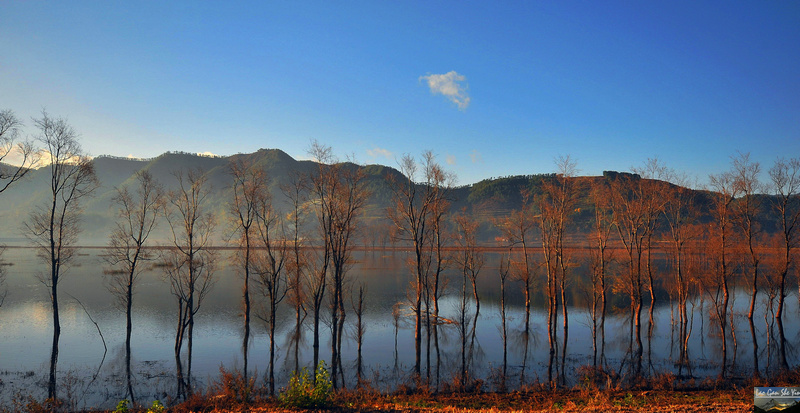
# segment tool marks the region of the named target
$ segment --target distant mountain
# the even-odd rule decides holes
[[[116,219],[116,207],[111,203],[118,187],[135,183],[135,173],[140,170],[147,170],[163,184],[166,190],[177,190],[176,172],[191,169],[200,169],[204,171],[212,188],[212,193],[208,207],[217,217],[216,245],[222,245],[230,229],[227,213],[227,202],[231,197],[230,178],[228,166],[231,161],[241,158],[247,159],[254,166],[263,168],[270,178],[269,190],[277,211],[288,211],[288,200],[279,187],[290,184],[293,174],[309,174],[315,172],[317,165],[312,161],[298,161],[279,149],[262,149],[253,153],[232,155],[227,157],[211,157],[179,152],[170,152],[151,159],[133,159],[100,155],[93,162],[100,185],[93,196],[83,204],[83,230],[80,241],[82,245],[105,245]],[[0,195],[0,220],[5,223],[0,228],[0,238],[13,245],[24,245],[22,225],[30,211],[45,204],[48,196],[49,184],[49,169],[45,167],[31,171],[23,180],[16,183]],[[365,210],[365,220],[370,221],[380,221],[385,215],[385,210],[392,195],[386,181],[386,175],[401,176],[397,170],[379,165],[351,166],[365,170],[366,184],[373,195]],[[167,236],[166,229],[163,225],[155,234],[156,241],[166,242]]]
[[[222,245],[230,230],[226,204],[231,197],[230,180],[228,165],[231,160],[245,158],[253,164],[264,169],[271,179],[269,188],[277,211],[288,211],[288,200],[279,189],[281,184],[290,184],[293,174],[310,174],[317,169],[314,161],[298,161],[279,149],[261,149],[253,153],[232,155],[227,157],[209,157],[186,153],[170,152],[151,159],[134,159],[106,156],[94,158],[94,165],[101,184],[94,196],[84,204],[83,230],[80,241],[82,245],[105,245],[116,219],[116,208],[111,202],[117,187],[134,183],[137,170],[149,170],[168,190],[176,188],[175,171],[197,168],[204,170],[213,189],[209,207],[218,218],[216,245]],[[535,194],[541,193],[542,182],[554,175],[511,176],[484,180],[474,184],[452,188],[450,192],[453,213],[465,209],[476,212],[482,222],[481,237],[483,243],[492,243],[499,234],[492,224],[493,219],[504,217],[509,211],[520,208],[522,201],[520,191],[524,188]],[[24,235],[21,228],[30,211],[46,202],[49,183],[49,169],[45,167],[33,171],[0,195],[0,238],[11,244],[17,244]],[[351,165],[347,167],[362,168],[366,177],[366,184],[372,195],[364,210],[365,233],[385,235],[390,227],[386,219],[386,210],[392,203],[392,193],[388,181],[390,175],[396,180],[405,179],[395,168],[379,165]],[[595,180],[611,179],[619,173],[609,171],[605,176],[575,178],[579,192],[578,204],[573,219],[572,232],[584,233],[592,229],[593,207],[589,199],[590,184]],[[701,209],[708,209],[708,193],[699,192],[696,201]],[[165,243],[167,238],[166,226],[162,225],[154,235],[155,241]],[[765,219],[765,228],[775,227],[770,219]]]

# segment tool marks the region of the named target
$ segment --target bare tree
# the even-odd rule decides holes
[[[750,260],[751,298],[748,317],[751,329],[751,337],[753,342],[754,376],[759,377],[758,356],[758,344],[756,331],[753,319],[758,288],[759,273],[761,258],[756,245],[759,240],[761,229],[757,221],[762,206],[757,194],[762,187],[759,181],[760,163],[750,161],[749,153],[745,154],[740,153],[732,159],[732,168],[733,184],[741,196],[733,205],[733,222],[741,231]]]
[[[309,178],[317,207],[317,214],[325,247],[322,270],[331,269],[331,327],[332,331],[331,344],[331,374],[333,387],[338,388],[341,371],[341,346],[345,316],[344,288],[348,271],[352,262],[352,243],[357,233],[361,211],[369,194],[364,184],[364,174],[361,168],[351,163],[338,163],[332,154],[331,149],[314,142],[311,151],[313,157],[317,160],[319,169]]]
[[[245,381],[248,376],[248,353],[250,334],[251,309],[250,282],[253,269],[255,229],[259,205],[263,203],[267,188],[266,175],[262,169],[256,168],[243,158],[238,158],[230,162],[229,171],[233,180],[232,187],[232,198],[229,204],[229,212],[232,217],[232,222],[234,231],[233,236],[237,245],[236,260],[243,276],[242,303],[243,301],[244,334],[242,347]]]
[[[500,260],[499,277],[500,275],[500,306],[501,328],[503,347],[503,363],[500,387],[500,391],[505,392],[506,390],[507,366],[507,351],[508,347],[507,338],[506,308],[505,299],[506,295],[505,290],[506,281],[510,273],[511,259],[511,249],[510,247],[508,253],[501,255]]]
[[[631,337],[630,352],[634,354],[633,377],[641,376],[643,348],[641,334],[641,313],[643,305],[642,294],[643,281],[642,276],[642,267],[648,232],[649,210],[647,206],[648,201],[644,197],[647,192],[642,189],[643,184],[640,176],[631,174],[620,174],[610,182],[611,188],[611,200],[615,226],[626,253],[627,257],[628,270],[626,276],[626,288],[630,297],[632,326],[635,330],[636,349],[633,348],[633,337]]]
[[[34,121],[39,131],[37,139],[43,146],[45,160],[49,165],[50,175],[48,203],[33,210],[24,224],[26,232],[38,250],[38,256],[49,265],[49,274],[40,276],[40,280],[49,289],[53,313],[53,340],[48,387],[48,398],[57,399],[56,382],[56,368],[58,356],[58,344],[61,328],[59,314],[58,287],[60,281],[73,259],[80,230],[81,201],[91,195],[98,185],[91,159],[83,151],[78,141],[78,135],[64,118],[52,118],[44,111],[41,118]]]
[[[542,186],[542,195],[538,198],[539,216],[539,223],[541,231],[543,253],[547,272],[549,305],[548,316],[548,327],[550,346],[550,361],[548,369],[548,381],[554,386],[552,371],[554,358],[556,354],[556,344],[557,334],[555,328],[557,322],[559,298],[561,304],[563,320],[563,345],[561,355],[561,381],[565,381],[564,373],[566,357],[566,348],[568,340],[568,313],[566,297],[567,270],[569,266],[569,258],[564,244],[567,224],[574,209],[577,193],[574,180],[577,171],[575,162],[569,156],[556,159],[557,172],[554,177],[545,181]]]
[[[10,185],[22,178],[30,171],[32,167],[38,163],[40,155],[31,141],[19,141],[19,136],[21,132],[22,123],[11,110],[0,110],[0,193],[4,192]],[[9,160],[15,163],[9,165]],[[37,127],[41,128],[37,120]],[[46,117],[46,112],[42,115]]]
[[[610,195],[610,189],[607,181],[603,179],[594,183],[590,191],[590,197],[594,204],[594,230],[591,236],[595,245],[592,254],[592,270],[593,292],[592,296],[593,334],[594,341],[593,348],[593,366],[598,367],[597,348],[598,331],[597,320],[599,310],[599,324],[600,360],[602,364],[605,356],[605,321],[607,312],[608,290],[606,283],[609,262],[612,258],[612,253],[608,248],[614,226]]]
[[[11,110],[0,110],[0,193],[4,192],[7,188],[27,174],[35,164],[37,164],[40,157],[31,141],[18,142],[22,123]],[[4,267],[0,265],[0,300],[1,307],[6,295]],[[14,159],[15,165],[9,164],[9,156],[14,157],[15,152],[18,159]],[[5,248],[0,245],[0,263],[2,263],[2,255]]]
[[[113,200],[118,207],[118,221],[110,237],[104,260],[113,268],[107,278],[109,289],[126,313],[126,361],[127,391],[131,402],[136,403],[132,385],[130,360],[131,356],[132,312],[134,290],[145,262],[153,258],[153,252],[144,247],[157,222],[158,215],[165,205],[165,197],[163,188],[147,170],[141,170],[135,174],[138,185],[133,195],[127,186],[118,188]]]
[[[729,171],[719,174],[710,176],[710,184],[713,189],[711,214],[714,218],[711,231],[712,242],[710,244],[714,252],[714,282],[709,284],[706,288],[708,294],[714,303],[714,309],[720,330],[722,349],[722,355],[720,376],[724,378],[727,373],[727,317],[730,298],[730,280],[732,273],[729,250],[731,226],[731,206],[738,194],[738,190],[734,182],[734,177]]]
[[[431,246],[431,271],[429,271],[429,278],[426,282],[426,310],[428,314],[426,320],[427,376],[430,382],[430,363],[431,331],[432,329],[436,356],[436,370],[435,377],[437,390],[440,382],[440,372],[441,362],[439,340],[439,326],[450,321],[440,318],[440,300],[447,283],[443,275],[451,260],[450,254],[447,250],[451,236],[445,227],[445,219],[451,207],[450,190],[454,184],[456,178],[454,174],[445,171],[432,161],[428,163],[426,175],[432,176],[431,181],[434,185],[434,200],[431,211],[432,241]],[[433,315],[430,314],[431,301],[433,308]],[[425,156],[432,159],[432,154]]]
[[[310,268],[304,274],[304,287],[308,294],[308,300],[310,301],[312,316],[312,345],[313,361],[314,365],[318,365],[319,361],[320,339],[320,327],[322,307],[328,283],[328,268],[330,264],[330,251],[327,236],[323,231],[322,247],[321,251],[315,250],[311,252],[318,252],[317,257],[311,256],[308,262]],[[320,218],[320,225],[324,221]]]
[[[670,189],[664,180],[668,178],[668,169],[656,158],[649,158],[641,168],[632,168],[633,172],[638,174],[643,178],[639,182],[638,189],[643,208],[645,237],[643,246],[646,252],[646,267],[648,288],[650,297],[648,331],[648,344],[652,337],[654,319],[654,308],[656,303],[655,282],[652,256],[653,250],[653,238],[659,225],[659,219],[663,212],[665,197],[660,196]]]
[[[290,201],[291,211],[288,215],[289,226],[291,233],[291,249],[287,264],[287,270],[289,274],[288,287],[289,300],[295,310],[295,326],[291,336],[291,343],[294,348],[293,352],[294,358],[294,371],[300,371],[299,362],[299,347],[302,336],[302,324],[307,314],[305,303],[307,299],[306,278],[307,280],[309,255],[304,248],[303,235],[301,229],[308,213],[305,201],[306,194],[305,185],[301,176],[293,171],[291,175],[291,183],[287,185],[281,185],[281,191]]]
[[[165,251],[166,275],[178,306],[178,318],[174,348],[177,372],[177,397],[185,398],[192,394],[191,376],[194,317],[199,310],[203,300],[212,287],[216,261],[216,254],[211,248],[211,235],[216,224],[211,213],[205,211],[206,203],[210,190],[205,174],[199,170],[189,170],[185,172],[174,172],[178,182],[178,189],[169,193],[166,218],[171,230],[173,248]],[[187,368],[184,376],[180,354],[185,338],[187,342]]]
[[[268,375],[268,383],[270,395],[274,395],[275,335],[277,320],[277,307],[286,295],[287,291],[286,285],[285,266],[287,255],[287,245],[284,241],[283,224],[272,206],[271,197],[263,194],[256,206],[256,232],[259,248],[255,263],[255,268],[263,294],[266,299],[265,306],[265,313],[261,318],[266,322],[270,341]],[[275,239],[278,234],[283,239]]]
[[[684,367],[691,373],[690,359],[688,354],[690,333],[689,324],[689,315],[687,306],[692,278],[691,274],[687,272],[686,256],[687,252],[687,243],[697,238],[700,234],[696,223],[699,219],[699,212],[696,206],[695,191],[689,188],[689,179],[684,175],[678,175],[672,172],[672,180],[675,185],[666,187],[666,191],[661,193],[665,200],[663,210],[664,218],[668,228],[667,240],[671,246],[671,251],[674,275],[674,281],[678,295],[680,346],[678,366],[680,376]]]
[[[531,238],[531,232],[536,224],[531,210],[530,203],[532,195],[528,188],[521,191],[522,202],[520,210],[511,211],[508,216],[497,224],[508,244],[511,249],[518,246],[521,247],[521,257],[516,260],[511,260],[509,265],[514,264],[514,278],[518,279],[522,284],[522,290],[524,295],[525,305],[525,312],[524,331],[526,335],[529,333],[530,325],[531,295],[530,297],[533,280],[533,274],[530,254],[528,250]]]
[[[354,297],[351,297],[351,305],[356,316],[356,323],[353,334],[355,337],[357,344],[357,355],[356,366],[357,388],[361,388],[364,384],[363,373],[362,350],[363,342],[367,327],[363,321],[364,299],[365,287],[363,283],[359,283],[358,294],[357,300],[354,301]]]
[[[332,225],[331,208],[334,179],[330,170],[336,162],[331,148],[314,141],[308,152],[318,164],[318,169],[304,179],[308,187],[309,196],[314,204],[318,224],[318,228],[322,243],[318,256],[312,262],[313,270],[308,272],[307,285],[312,303],[313,321],[313,361],[315,369],[319,362],[320,340],[320,326],[322,306],[328,284],[328,273],[331,262],[331,239]],[[334,365],[334,359],[330,363]]]
[[[531,232],[536,224],[531,209],[532,192],[525,187],[521,192],[522,203],[520,209],[511,211],[506,218],[496,223],[509,247],[508,266],[507,270],[513,279],[520,282],[520,287],[523,293],[525,304],[525,317],[523,323],[522,337],[523,345],[523,358],[521,370],[521,382],[525,383],[525,373],[527,366],[528,346],[530,338],[531,292],[534,280],[533,261],[530,256],[529,249],[531,238]],[[514,258],[514,248],[521,246],[520,257]]]
[[[769,171],[771,181],[776,198],[772,206],[779,215],[781,233],[782,261],[778,267],[779,277],[778,309],[775,315],[781,337],[781,366],[785,371],[789,368],[786,356],[785,343],[782,320],[784,311],[784,305],[786,294],[786,283],[789,272],[794,265],[794,251],[797,247],[798,240],[797,227],[800,222],[800,208],[798,196],[800,192],[800,158],[794,158],[787,160],[780,157]]]
[[[477,288],[477,278],[483,268],[485,261],[484,255],[477,243],[478,222],[470,215],[465,210],[455,217],[457,229],[457,246],[458,250],[455,260],[461,269],[462,277],[462,293],[459,320],[459,328],[461,337],[461,360],[460,385],[462,390],[466,389],[469,377],[469,366],[471,365],[475,347],[477,321],[480,314],[480,298]],[[468,327],[469,321],[467,315],[467,279],[471,284],[476,308],[472,320],[472,327]],[[471,344],[467,352],[467,342],[468,330],[471,334]]]
[[[452,180],[451,176],[442,170],[431,151],[425,151],[420,165],[411,155],[404,156],[400,161],[400,169],[403,179],[388,176],[393,195],[393,206],[387,210],[387,215],[394,224],[398,238],[411,244],[414,253],[410,263],[415,280],[412,289],[412,306],[415,319],[415,363],[414,372],[417,379],[421,379],[421,348],[423,323],[426,324],[430,334],[430,322],[429,309],[426,308],[427,320],[423,320],[423,302],[427,288],[429,278],[433,278],[433,293],[434,306],[438,308],[439,277],[443,269],[444,259],[442,255],[442,233],[441,220],[447,210],[446,190],[448,182]],[[431,268],[435,258],[437,267],[433,271],[434,276],[430,277]],[[430,380],[430,357],[428,357],[427,376]],[[430,304],[431,296],[426,300]]]

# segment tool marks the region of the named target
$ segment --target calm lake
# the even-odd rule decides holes
[[[60,284],[62,328],[58,366],[61,393],[68,393],[79,406],[112,407],[125,395],[124,351],[125,315],[105,286],[101,249],[84,249]],[[10,248],[4,253],[7,295],[0,309],[0,395],[5,406],[17,392],[42,399],[45,395],[52,340],[52,316],[48,290],[36,277],[48,268],[36,257],[34,249]],[[380,389],[390,389],[409,375],[414,363],[413,318],[409,309],[400,320],[396,344],[393,305],[407,301],[407,290],[411,277],[406,264],[406,251],[358,251],[353,255],[357,262],[349,273],[352,286],[362,282],[366,286],[365,321],[367,326],[363,346],[366,377]],[[132,355],[137,401],[168,400],[175,386],[174,343],[177,305],[160,271],[143,272],[134,300]],[[221,365],[230,370],[242,367],[241,278],[231,265],[222,265],[216,275],[217,282],[196,316],[193,370],[196,384],[202,386],[217,378]],[[499,297],[498,254],[490,254],[480,276],[481,311],[477,325],[473,375],[485,380],[485,388],[491,389],[503,359]],[[711,314],[711,302],[694,297],[689,303],[692,330],[689,353],[697,378],[718,374],[720,343]],[[644,333],[646,366],[651,373],[676,372],[675,362],[678,356],[677,327],[672,324],[673,316],[677,321],[677,310],[664,300],[655,310],[651,337]],[[525,375],[528,382],[546,381],[548,357],[546,315],[541,288],[536,286]],[[508,370],[511,382],[518,385],[525,348],[521,335],[524,319],[524,304],[519,282],[509,281],[506,288],[509,337]],[[585,308],[571,307],[566,371],[575,372],[578,367],[592,364],[591,318]],[[735,329],[737,344],[733,375],[751,374],[752,346],[746,314],[750,296],[742,290],[734,295]],[[631,336],[628,309],[615,309],[606,322],[606,357],[611,367],[618,368],[626,358]],[[279,369],[277,387],[285,386],[294,364],[287,340],[294,321],[292,310],[283,302],[278,337]],[[767,296],[762,294],[756,318],[762,370],[775,367],[774,336],[767,333],[774,319],[770,312],[765,318]],[[451,381],[457,374],[460,346],[457,328],[445,325],[441,327],[442,381]],[[248,369],[262,376],[267,369],[268,341],[263,322],[254,316]],[[462,278],[451,270],[448,274],[446,292],[440,305],[442,317],[456,319]],[[356,347],[352,332],[356,317],[350,311],[347,316],[348,339],[343,345],[343,361],[350,387],[355,384]],[[796,288],[787,299],[786,336],[789,343],[800,342]],[[300,358],[304,365],[311,364],[311,325],[309,316]],[[323,328],[321,357],[330,358],[329,328]],[[797,352],[791,348],[789,365],[797,364]],[[642,316],[647,324],[647,303]],[[231,254],[223,250],[222,261]]]

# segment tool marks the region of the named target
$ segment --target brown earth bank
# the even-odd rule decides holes
[[[704,390],[682,391],[653,390],[647,391],[586,391],[570,390],[548,391],[521,391],[506,393],[382,395],[354,391],[338,393],[334,396],[331,407],[309,410],[323,412],[540,412],[751,412],[753,405],[753,391],[751,387],[735,390]],[[262,412],[298,412],[306,409],[282,407],[277,400],[264,400],[245,405],[220,397],[210,399],[198,398],[173,407],[170,411],[235,412],[243,411]]]
[[[797,387],[800,382],[800,366],[790,370],[766,376],[727,378],[708,378],[701,380],[680,380],[669,374],[637,380],[623,388],[600,388],[588,382],[569,388],[552,389],[546,384],[525,385],[521,390],[505,392],[483,391],[477,380],[470,391],[459,391],[448,383],[442,383],[447,390],[434,393],[428,387],[402,384],[392,391],[382,393],[365,382],[362,388],[332,390],[324,375],[317,374],[317,379],[328,383],[322,399],[314,399],[316,404],[292,404],[292,400],[310,402],[301,394],[282,387],[280,396],[268,397],[265,387],[252,378],[243,379],[241,373],[220,369],[220,377],[204,391],[195,393],[185,401],[178,403],[167,398],[164,407],[160,401],[140,400],[134,405],[122,400],[116,410],[87,409],[87,411],[115,413],[262,412],[325,412],[340,413],[373,412],[677,412],[685,413],[704,412],[754,412],[754,387]],[[70,411],[63,405],[37,401],[30,397],[15,397],[12,409],[1,408],[0,412],[12,411],[42,413],[56,411]],[[317,406],[313,408],[303,408],[295,406]],[[313,390],[316,396],[316,385]]]
[[[334,391],[323,409],[300,409],[282,404],[279,398],[257,397],[258,389],[250,386],[252,402],[242,403],[241,391],[243,382],[239,374],[221,371],[222,380],[212,385],[208,393],[191,397],[188,401],[173,406],[168,410],[178,412],[298,412],[302,411],[339,412],[605,412],[752,412],[754,405],[754,387],[797,387],[800,383],[800,366],[790,370],[768,376],[741,377],[733,379],[709,378],[698,381],[691,379],[687,381],[681,380],[672,375],[662,375],[634,381],[626,388],[600,388],[588,382],[569,388],[550,389],[547,384],[529,385],[520,390],[508,392],[486,392],[478,390],[469,392],[449,391],[434,393],[423,387],[414,388],[403,384],[391,393],[382,393],[367,385],[362,389]]]
[[[121,409],[104,411],[116,413],[219,412],[303,412],[307,411],[341,413],[372,412],[583,412],[753,412],[753,387],[742,388],[678,390],[562,390],[532,389],[502,393],[491,392],[430,394],[424,391],[383,395],[371,390],[347,390],[335,392],[324,408],[305,408],[287,407],[277,398],[253,396],[250,402],[244,402],[227,389],[217,393],[195,394],[186,401],[168,408],[153,409],[146,406],[126,406]],[[16,405],[14,409],[4,411],[45,413],[51,411],[62,411],[64,407],[58,408],[46,403],[40,404],[29,399],[29,403]]]

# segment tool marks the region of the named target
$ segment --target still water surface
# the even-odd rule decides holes
[[[124,359],[125,315],[106,288],[101,249],[84,249],[60,284],[62,328],[58,368],[62,391],[69,380],[85,405],[112,406],[125,395]],[[52,316],[48,290],[36,277],[48,269],[36,256],[34,250],[17,248],[5,251],[8,293],[0,311],[0,402],[6,405],[16,391],[41,397],[45,394],[52,339]],[[390,388],[409,374],[414,363],[413,316],[401,318],[396,347],[392,309],[396,302],[407,302],[407,288],[411,280],[404,252],[369,251],[355,253],[356,264],[349,274],[353,286],[362,283],[366,286],[364,356],[367,375],[376,386]],[[168,399],[174,387],[175,364],[173,351],[177,306],[160,271],[143,272],[134,299],[132,354],[135,385],[141,399]],[[196,316],[192,373],[200,385],[216,379],[221,365],[228,369],[242,368],[241,278],[232,266],[223,266],[216,274],[217,282]],[[491,387],[493,375],[502,364],[502,338],[500,330],[498,255],[490,256],[480,276],[481,311],[477,326],[474,374]],[[716,375],[719,369],[720,343],[710,317],[710,302],[695,298],[689,303],[692,316],[690,351],[695,376]],[[643,329],[646,363],[653,372],[674,372],[678,353],[677,334],[671,323],[672,307],[666,304],[656,308],[653,334],[648,342],[646,325]],[[507,282],[507,319],[509,331],[509,375],[519,377],[525,348],[521,335],[524,319],[524,303],[518,282]],[[567,362],[567,372],[592,363],[591,320],[586,309],[571,306]],[[529,342],[526,375],[528,381],[547,380],[548,349],[545,310],[539,305],[531,316],[532,337]],[[611,315],[606,323],[606,356],[612,366],[620,366],[630,346],[630,324],[626,309]],[[742,291],[735,295],[734,308],[740,322],[735,324],[738,341],[735,373],[748,375],[752,357],[749,327],[744,317],[750,297]],[[290,356],[288,337],[293,324],[293,314],[284,302],[278,330],[278,387],[285,385],[294,363]],[[458,332],[454,326],[441,327],[442,380],[451,380],[455,375],[460,358]],[[263,322],[254,317],[250,348],[250,371],[267,372],[268,340]],[[456,319],[462,278],[453,272],[447,276],[447,290],[440,305],[442,316]],[[787,299],[786,336],[789,342],[799,342],[797,299],[795,293]],[[766,345],[769,317],[765,317],[766,304],[762,301],[756,318],[764,369],[771,356]],[[348,385],[353,386],[356,345],[352,337],[343,344],[343,362],[349,374]],[[301,353],[301,363],[310,364],[311,358],[310,316]],[[322,333],[321,357],[330,357],[327,328]],[[351,311],[346,318],[351,332],[355,318]],[[790,352],[790,366],[797,364],[797,352]],[[533,295],[541,301],[542,293],[537,289]],[[642,316],[647,323],[647,307]],[[104,357],[104,339],[108,350]]]

